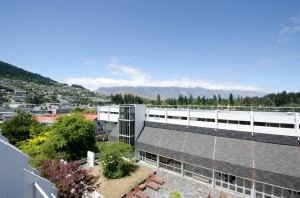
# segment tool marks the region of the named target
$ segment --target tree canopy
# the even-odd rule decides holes
[[[24,141],[30,138],[30,134],[33,133],[38,133],[37,130],[39,130],[39,123],[35,120],[31,114],[23,110],[21,110],[17,112],[17,114],[10,119],[6,121],[1,125],[2,133],[8,139],[11,144],[16,145],[17,142]]]
[[[30,156],[29,166],[30,164],[32,167],[36,167],[37,163],[41,160],[44,160],[49,158],[49,155],[47,154],[49,151],[49,150],[44,148],[44,144],[47,139],[51,134],[51,131],[47,131],[45,132],[41,132],[41,133],[36,135],[32,135],[31,138],[24,141],[18,142],[18,146],[20,150],[21,150],[25,153]],[[48,150],[47,151],[47,152],[44,151]]]
[[[95,151],[96,147],[95,134],[95,126],[94,122],[87,120],[82,116],[78,114],[73,114],[69,115],[63,115],[59,117],[53,125],[52,129],[53,131],[52,135],[48,138],[45,144],[49,146],[47,147],[52,147],[54,151],[60,155],[63,159],[68,160],[77,160],[82,158],[86,156],[87,151]]]
[[[60,161],[59,158],[53,158],[55,159],[40,161],[38,168],[41,172],[41,175],[49,180],[54,183],[58,191],[58,198],[81,198],[87,192],[91,193],[101,185],[97,182],[99,177],[91,174],[91,170],[83,169],[80,168],[80,162],[70,162],[65,164]]]
[[[103,167],[103,175],[107,178],[111,179],[115,179],[120,178],[129,174],[129,173],[135,169],[135,166],[131,163],[123,159],[125,158],[122,157],[129,157],[133,150],[131,146],[127,144],[120,142],[107,142],[103,143],[99,143],[98,145],[100,150],[100,160]]]

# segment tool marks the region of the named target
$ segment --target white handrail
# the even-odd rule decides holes
[[[39,185],[35,182],[34,185],[37,189],[42,195],[44,198],[50,198],[48,196]],[[52,194],[52,196],[53,196],[53,195]]]

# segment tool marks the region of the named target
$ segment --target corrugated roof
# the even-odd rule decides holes
[[[155,146],[159,148],[168,149],[175,151],[178,151],[200,157],[224,162],[248,168],[253,168],[261,170],[300,178],[300,147],[298,146],[281,145],[269,143],[258,142],[246,140],[222,137],[206,135],[202,134],[170,130],[145,126],[138,139],[137,142]],[[215,142],[215,137],[216,139],[216,145]]]
[[[253,146],[254,156],[255,168],[262,170],[268,171],[300,178],[300,147],[298,146],[293,146],[274,144],[258,142],[254,142],[254,148]]]

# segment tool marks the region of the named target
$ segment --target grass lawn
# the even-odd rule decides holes
[[[98,175],[100,174],[99,182],[101,183],[100,188],[96,190],[102,195],[108,198],[119,198],[141,181],[145,179],[149,176],[152,171],[151,169],[145,167],[139,166],[138,167],[136,171],[130,175],[120,179],[107,179],[102,175],[101,166],[97,166],[93,168],[93,174]]]

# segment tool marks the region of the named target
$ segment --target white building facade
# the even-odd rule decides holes
[[[134,128],[134,142],[129,143],[135,147],[136,158],[144,162],[160,168],[171,170],[184,177],[189,177],[210,184],[214,187],[225,189],[251,197],[274,198],[284,197],[289,198],[300,198],[300,148],[299,144],[300,130],[300,118],[299,113],[291,112],[268,112],[246,111],[229,111],[186,109],[175,109],[147,108],[141,106],[136,109],[141,114],[134,114],[131,119],[142,124],[143,128]],[[125,129],[121,126],[121,106],[99,106],[98,111],[98,119],[108,124],[113,123],[114,127],[109,137],[110,141],[122,141],[127,143],[122,136]]]

